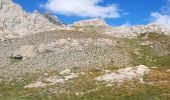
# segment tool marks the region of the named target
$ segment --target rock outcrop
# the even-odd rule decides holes
[[[95,79],[99,81],[104,81],[110,83],[116,82],[117,83],[121,83],[125,81],[136,79],[140,80],[140,82],[143,82],[143,76],[149,72],[149,67],[148,67],[144,65],[141,65],[137,66],[135,68],[131,67],[124,68],[116,71],[117,72],[108,73],[104,75],[100,76],[96,78]]]
[[[31,14],[24,11],[19,5],[14,3],[10,0],[0,0],[0,27],[6,28],[11,30],[13,32],[18,33],[18,35],[24,35],[28,34],[33,33],[44,31],[50,30],[55,28],[57,26],[55,25],[60,25],[58,21],[56,20],[55,22],[55,18],[52,16],[47,14],[43,15],[38,12],[37,10],[33,13]]]
[[[46,11],[44,14],[44,17],[48,19],[49,21],[50,22],[57,25],[62,25],[62,21],[61,23],[57,16],[53,16],[50,12]]]

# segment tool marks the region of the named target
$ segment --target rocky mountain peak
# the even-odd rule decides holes
[[[32,13],[36,14],[40,14],[40,11],[38,10],[36,10]]]
[[[24,11],[20,5],[14,3],[10,0],[0,0],[0,9],[1,7],[0,16],[0,27],[3,27],[8,29],[12,31],[13,32],[18,33],[18,35],[24,35],[32,33],[40,32],[42,31],[54,29],[57,26],[55,25],[60,25],[51,22],[51,20],[48,20],[50,19],[46,17],[37,10],[33,11],[35,12],[31,14]],[[59,21],[57,20],[56,20],[56,23]],[[54,18],[53,20],[55,20]]]
[[[0,8],[1,10],[4,5],[8,5],[13,3],[12,0],[0,0]]]
[[[0,3],[3,4],[13,3],[12,0],[0,0]]]
[[[53,15],[48,11],[47,10],[44,14],[44,17],[48,19],[51,23],[58,25],[61,25],[62,24],[58,18],[58,17]]]
[[[74,23],[73,26],[108,26],[108,24],[102,19],[97,18],[93,19],[85,20],[79,21]]]

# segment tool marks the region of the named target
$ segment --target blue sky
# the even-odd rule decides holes
[[[90,13],[84,15],[81,11],[84,11],[88,12],[88,8],[84,7],[83,6],[87,6],[88,5],[82,5],[82,8],[83,7],[82,10],[80,10],[80,14],[78,13],[79,11],[75,12],[77,13],[71,11],[69,7],[66,11],[61,8],[62,9],[62,13],[59,8],[54,7],[58,5],[58,3],[53,0],[50,1],[54,1],[50,3],[52,4],[46,2],[49,0],[12,0],[16,3],[20,4],[24,10],[29,11],[27,12],[32,12],[36,9],[40,10],[42,13],[46,10],[48,10],[52,11],[54,15],[58,16],[61,21],[68,24],[72,23],[79,20],[91,18],[96,17],[100,17],[105,18],[105,21],[111,25],[114,26],[119,26],[125,24],[133,25],[146,24],[150,23],[152,16],[151,18],[151,14],[155,12],[163,16],[162,11],[161,9],[166,5],[167,5],[168,0],[103,0],[103,2],[98,2],[96,1],[101,1],[99,0],[93,0],[91,1],[97,2],[93,6],[97,7],[101,6],[101,10],[108,10],[108,12],[101,12],[101,16],[92,13],[97,13],[95,12],[99,10],[97,8],[96,11],[91,11],[90,9]],[[61,2],[62,0],[55,0]],[[81,8],[77,8],[77,10],[82,9]],[[109,11],[113,12],[114,13],[109,13]],[[40,7],[40,5],[43,5],[43,7]],[[66,15],[66,13],[69,13],[69,15]],[[75,2],[74,4],[70,4],[74,6]],[[118,16],[115,14],[119,14],[119,16]],[[86,0],[86,1],[90,1],[91,0]],[[68,0],[64,0],[62,1],[66,1]],[[157,14],[156,18],[158,16]],[[108,8],[110,7],[111,9]],[[82,0],[78,0],[80,1]],[[113,4],[113,8],[112,6]]]

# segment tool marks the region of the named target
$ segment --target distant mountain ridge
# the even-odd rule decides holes
[[[16,4],[11,0],[0,0],[0,27],[5,28],[3,29],[9,30],[4,32],[1,30],[0,29],[1,33],[1,37],[9,38],[5,36],[15,37],[22,36],[45,31],[56,30],[71,30],[75,31],[77,28],[74,27],[79,27],[78,31],[85,31],[87,30],[92,32],[96,32],[100,34],[103,34],[115,37],[128,38],[132,38],[136,37],[142,33],[154,32],[157,33],[168,35],[170,35],[170,32],[168,28],[162,25],[152,24],[146,25],[142,25],[130,27],[123,27],[125,26],[117,27],[112,27],[110,26],[102,19],[97,18],[95,19],[82,20],[74,23],[70,25],[65,25],[56,17],[58,16],[54,16],[49,12],[47,11],[43,14],[42,14],[37,10],[36,10],[32,13],[28,13],[22,9],[22,8],[20,5]],[[11,33],[15,33],[15,35],[13,34]]]
[[[76,22],[73,24],[71,25],[74,27],[79,27],[81,31],[82,30],[86,30],[90,31],[90,30],[98,33],[105,34],[111,36],[123,38],[134,38],[138,36],[143,33],[148,33],[152,32],[161,34],[170,35],[170,29],[167,29],[169,28],[165,26],[160,24],[155,24],[141,25],[129,27],[125,26],[113,27],[109,26],[104,20],[100,19],[92,19],[88,20],[84,20]]]

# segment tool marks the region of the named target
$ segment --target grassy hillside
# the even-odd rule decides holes
[[[170,37],[165,35],[154,33],[149,33],[141,34],[138,38],[130,39],[120,38],[116,38],[104,35],[100,35],[96,33],[90,33],[92,34],[85,33],[62,31],[61,33],[53,32],[49,32],[47,37],[46,32],[30,36],[25,37],[17,40],[10,41],[6,41],[0,48],[1,52],[4,56],[1,58],[1,62],[7,61],[0,66],[2,70],[0,75],[8,75],[11,77],[8,79],[1,78],[0,85],[0,99],[5,100],[68,100],[131,100],[170,100],[170,73],[166,70],[170,70]],[[56,54],[51,51],[39,54],[35,57],[24,60],[11,58],[11,52],[22,45],[31,44],[38,46],[40,44],[46,43],[50,43],[55,40],[58,40],[62,38],[67,38],[82,39],[82,37],[91,38],[96,40],[101,38],[108,39],[113,41],[114,46],[106,45],[92,45],[86,46],[83,44],[86,50],[82,51],[78,51],[74,49],[70,49],[64,53],[60,53]],[[139,80],[128,80],[120,84],[116,83],[107,84],[107,83],[94,80],[95,77],[102,75],[108,70],[114,72],[124,67],[135,66],[138,65],[145,65],[150,68],[150,72],[144,76],[144,83],[139,82]],[[63,78],[64,76],[59,75],[60,70],[66,68],[70,67],[73,74],[83,72],[84,74],[78,76],[78,77],[68,80],[63,83],[59,83],[47,86],[42,87],[30,88],[23,88],[27,85],[34,82],[42,80],[43,83],[49,83],[45,79],[50,77],[57,76]],[[69,66],[59,66],[61,59],[66,62],[73,61],[68,64]]]

